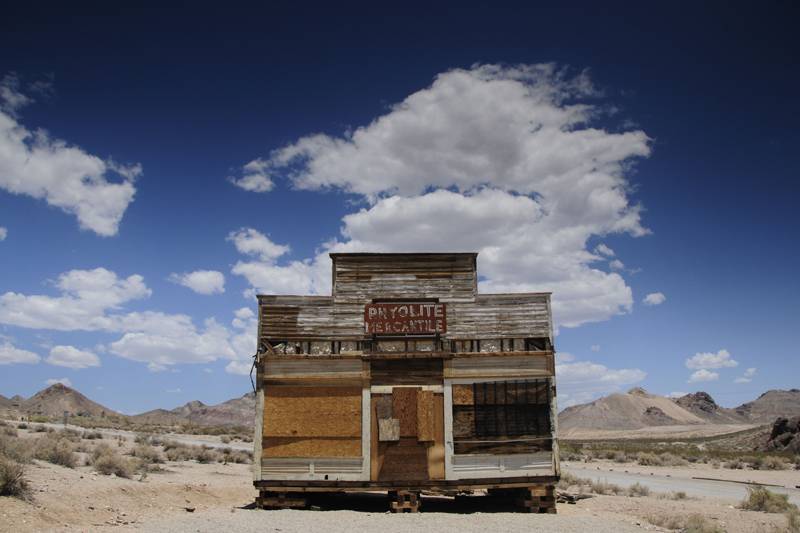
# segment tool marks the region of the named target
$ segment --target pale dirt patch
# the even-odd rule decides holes
[[[701,463],[695,463],[680,467],[656,466],[643,466],[636,463],[619,463],[607,460],[594,460],[589,462],[571,461],[562,461],[562,466],[567,467],[571,466],[596,469],[600,471],[619,472],[648,475],[666,475],[675,479],[709,478],[746,483],[757,483],[775,485],[787,488],[794,488],[800,485],[800,470],[789,469],[785,470],[760,470],[716,468],[709,464]]]
[[[340,502],[339,510],[261,511],[242,509],[257,495],[251,484],[251,466],[238,464],[166,463],[167,472],[150,474],[142,481],[95,474],[88,466],[69,469],[46,463],[37,462],[29,466],[28,477],[33,490],[33,501],[27,502],[5,497],[0,498],[0,530],[9,532],[126,529],[142,531],[328,531],[332,532],[377,531],[384,533],[407,531],[456,531],[460,533],[498,531],[549,531],[607,533],[621,533],[646,530],[665,531],[646,521],[651,516],[700,513],[732,532],[772,531],[785,529],[784,516],[742,511],[727,504],[712,500],[670,501],[655,496],[638,498],[600,496],[581,501],[576,505],[559,504],[559,515],[532,515],[510,512],[496,512],[483,508],[478,512],[460,508],[447,499],[425,500],[428,511],[415,515],[393,515],[386,512],[385,500],[378,496],[365,495],[353,501],[356,510],[347,510],[348,502]],[[374,499],[365,505],[364,497]]]

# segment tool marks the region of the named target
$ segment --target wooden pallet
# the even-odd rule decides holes
[[[516,504],[523,512],[556,514],[556,508],[555,487],[552,485],[538,485],[522,489],[517,489],[517,493]]]
[[[419,512],[421,502],[420,493],[416,491],[389,491],[390,505],[390,510],[395,513],[415,513]]]
[[[257,507],[261,509],[275,509],[298,508],[302,508],[306,506],[307,502],[306,498],[302,494],[287,492],[281,492],[261,491],[255,502]]]

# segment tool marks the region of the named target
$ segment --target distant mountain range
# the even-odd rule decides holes
[[[800,415],[800,390],[769,390],[756,399],[734,408],[720,407],[709,394],[700,391],[677,398],[669,398],[649,393],[641,388],[635,388],[625,393],[612,394],[589,403],[568,407],[559,414],[559,434],[568,437],[577,431],[596,430],[605,431],[654,429],[672,426],[751,425],[771,424],[779,417],[791,417]],[[93,401],[74,389],[56,383],[27,399],[17,396],[9,398],[0,395],[0,411],[22,414],[61,417],[66,410],[72,415],[82,415],[95,418],[112,417],[128,420],[133,423],[160,425],[192,424],[199,426],[252,426],[255,414],[255,398],[252,392],[216,405],[207,405],[199,401],[192,401],[171,410],[158,409],[131,416],[123,415]]]
[[[720,407],[708,393],[698,392],[673,399],[649,393],[641,388],[635,388],[625,393],[611,394],[588,403],[569,407],[559,414],[559,432],[565,436],[580,430],[637,430],[674,425],[686,426],[715,424],[740,425],[760,425],[773,423],[776,418],[800,415],[800,389],[767,391],[755,400],[731,409]]]
[[[199,401],[193,401],[171,410],[158,409],[137,415],[127,416],[116,412],[91,400],[76,390],[61,384],[55,384],[44,389],[28,399],[17,396],[10,399],[0,395],[0,411],[29,415],[42,415],[50,417],[60,418],[65,411],[74,416],[86,416],[94,418],[114,417],[135,423],[163,425],[191,424],[201,426],[252,426],[255,414],[255,402],[253,393],[215,405],[206,405]]]

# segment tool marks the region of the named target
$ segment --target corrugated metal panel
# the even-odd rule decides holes
[[[453,477],[447,479],[471,479],[489,477],[512,477],[530,475],[546,475],[552,473],[553,469],[552,452],[542,452],[534,454],[506,455],[453,455],[451,465]]]
[[[364,461],[360,458],[351,459],[331,458],[264,458],[261,462],[261,480],[268,480],[348,480],[353,481],[364,480]]]

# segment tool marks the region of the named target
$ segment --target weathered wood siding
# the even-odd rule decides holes
[[[355,340],[364,338],[364,305],[376,299],[410,299],[436,298],[447,304],[447,339],[491,339],[537,337],[551,337],[551,320],[548,293],[478,295],[475,254],[464,254],[333,254],[333,296],[286,296],[260,295],[260,340],[303,339]]]
[[[331,254],[333,262],[333,298],[336,303],[357,303],[362,305],[377,297],[391,299],[439,298],[443,302],[470,302],[474,300],[477,290],[476,253],[454,253],[450,254]]]

